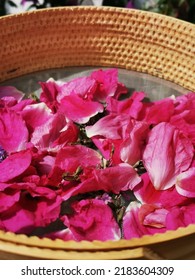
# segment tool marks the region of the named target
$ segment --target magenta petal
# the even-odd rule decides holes
[[[179,194],[190,198],[195,198],[195,167],[193,167],[188,170],[180,174],[177,178],[176,185],[176,189]]]
[[[42,88],[42,92],[40,96],[40,101],[45,103],[54,113],[56,112],[58,107],[57,96],[59,91],[57,83],[52,79],[50,79],[46,82],[40,82],[40,84]]]
[[[0,182],[7,182],[16,177],[20,175],[30,166],[31,162],[31,157],[32,159],[31,152],[29,151],[22,151],[11,155],[3,161],[0,164],[0,171],[1,169],[0,176]]]
[[[155,205],[161,208],[170,208],[177,205],[185,205],[188,200],[186,197],[182,196],[176,191],[175,187],[170,188],[166,191],[162,190],[156,190],[153,185],[149,178],[147,173],[146,173],[141,176],[142,180],[142,181],[139,185],[134,188],[134,194],[139,201],[143,204],[150,204]]]
[[[166,225],[166,217],[169,211],[163,208],[159,208],[153,205],[147,204],[143,204],[139,210],[139,218],[140,220],[143,224],[144,225],[157,228],[164,228]]]
[[[70,95],[74,92],[74,94],[79,96],[86,100],[90,100],[93,99],[93,94],[96,89],[97,85],[97,83],[94,78],[88,77],[81,77],[74,79],[66,83],[58,84],[60,90],[58,95],[57,98],[58,102],[60,103],[65,96],[69,96]]]
[[[96,136],[102,136],[109,139],[119,139],[123,138],[124,135],[127,127],[130,121],[129,116],[123,115],[115,115],[111,114],[102,118],[98,121],[92,126],[87,126],[86,129],[86,133],[89,138]]]
[[[26,148],[26,144],[28,141],[28,131],[25,123],[21,116],[17,113],[11,110],[2,109],[1,111],[0,109],[0,145],[8,152],[14,152],[22,150]]]
[[[180,227],[185,227],[191,224],[195,224],[195,203],[180,207],[176,207],[172,208],[170,212],[167,214],[166,223],[167,229],[174,230],[175,230]]]
[[[120,156],[122,161],[130,164],[133,165],[138,161],[142,159],[142,155],[143,151],[145,145],[144,144],[146,140],[148,133],[149,128],[147,123],[142,122],[135,122],[133,127],[126,139],[123,141],[120,147],[121,147]]]
[[[59,109],[61,113],[65,114],[66,117],[71,120],[77,123],[83,124],[88,122],[90,118],[94,116],[98,113],[103,112],[104,108],[103,109],[103,105],[98,102],[87,100],[84,99],[75,94],[70,94],[72,95],[66,96],[64,97],[61,102],[60,107]]]
[[[98,87],[95,93],[94,94],[94,99],[104,102],[108,96],[114,96],[114,95],[116,92],[118,85],[118,71],[117,69],[113,69],[103,70],[100,69],[91,73],[91,77],[96,80],[97,84],[98,82]]]
[[[17,209],[17,207],[12,215],[9,215],[9,212],[8,214],[3,216],[2,222],[4,229],[4,230],[9,231],[16,233],[18,233],[29,234],[29,233],[34,227],[34,216],[33,212],[31,212],[25,209],[19,208],[21,209]]]
[[[173,126],[168,123],[160,123],[151,130],[147,144],[143,155],[143,159],[144,165],[148,172],[150,178],[155,188],[160,190],[164,190],[169,188],[173,186],[176,182],[176,178],[181,172],[186,170],[190,166],[194,154],[194,150],[192,144],[189,139],[186,138]]]
[[[68,227],[77,241],[86,240],[90,241],[97,240],[105,241],[108,240],[118,240],[120,237],[120,230],[118,225],[114,218],[111,210],[108,205],[106,205],[103,201],[96,199],[88,199],[80,201],[71,204],[74,211],[73,214],[68,215],[61,218],[66,226]]]
[[[20,197],[20,192],[16,190],[17,191],[13,190],[9,189],[10,190],[6,190],[6,192],[0,192],[0,213],[5,211],[11,207],[17,202],[18,202],[18,201]]]
[[[141,204],[137,202],[132,202],[128,207],[125,214],[123,218],[123,234],[125,239],[129,239],[137,237],[138,238],[143,236],[144,235],[152,235],[156,233],[163,232],[165,231],[165,228],[159,228],[147,226],[145,226],[140,222],[139,215],[139,210],[141,206]]]
[[[20,91],[16,88],[12,86],[0,86],[0,98],[6,97],[10,96],[8,97],[13,97],[15,100],[20,101],[21,101],[25,94],[24,93]]]

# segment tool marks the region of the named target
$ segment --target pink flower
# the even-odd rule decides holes
[[[160,123],[152,129],[149,135],[148,142],[144,151],[143,155],[143,159],[144,165],[155,188],[159,190],[165,190],[173,186],[176,182],[176,177],[182,172],[187,170],[191,164],[194,153],[194,150],[192,144],[188,138],[184,137],[182,133],[173,126],[168,123]]]
[[[120,237],[120,230],[118,225],[114,218],[111,210],[108,205],[106,205],[103,201],[96,199],[87,199],[83,200],[74,202],[71,206],[73,213],[68,215],[66,215],[61,218],[64,223],[69,229],[73,235],[74,240],[78,241],[85,240],[91,241],[96,240],[106,241],[107,240],[118,240]]]
[[[19,114],[14,111],[7,109],[0,109],[0,144],[8,153],[20,151],[26,148],[26,145],[28,141],[28,136],[29,136],[27,128],[25,123],[20,114]]]

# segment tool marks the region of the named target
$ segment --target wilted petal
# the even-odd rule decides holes
[[[144,173],[141,177],[142,181],[139,185],[134,188],[134,194],[139,201],[143,204],[148,204],[157,206],[159,208],[168,208],[166,209],[173,207],[177,205],[184,205],[188,202],[188,198],[182,196],[176,191],[175,187],[170,188],[165,191],[163,190],[156,190],[153,185],[147,173]]]
[[[143,154],[143,159],[144,165],[148,172],[150,178],[153,184],[156,189],[163,190],[167,189],[171,187],[175,184],[177,176],[183,171],[187,170],[191,163],[194,154],[194,150],[192,144],[189,139],[188,139],[173,126],[168,123],[160,123],[152,129],[149,135],[148,143]]]
[[[1,109],[0,112],[0,145],[8,152],[14,152],[22,150],[26,148],[26,145],[28,141],[28,131],[25,123],[20,114],[16,113],[16,112],[11,110]]]
[[[191,203],[193,204],[185,205],[187,206],[177,207],[177,206],[171,209],[169,213],[167,214],[166,223],[167,229],[174,230],[178,229],[180,227],[185,227],[191,224],[195,224],[195,203]]]
[[[120,155],[122,161],[130,164],[133,165],[138,161],[142,159],[142,155],[149,129],[148,124],[147,124],[143,122],[135,122],[133,127],[129,134],[129,135],[122,143],[120,147],[121,148]]]
[[[31,152],[27,150],[28,151],[23,151],[16,153],[13,154],[8,157],[3,161],[0,164],[0,171],[1,169],[0,176],[0,182],[7,182],[16,177],[20,175],[25,171],[26,171],[29,166],[30,166],[32,157],[31,154]]]
[[[117,69],[113,69],[103,70],[100,69],[91,73],[91,77],[98,83],[98,86],[96,91],[94,94],[94,99],[98,100],[99,101],[104,102],[108,96],[113,96],[116,92],[118,85],[118,71]]]
[[[73,93],[69,95],[64,97],[61,101],[60,107],[59,108],[60,112],[64,114],[67,118],[77,123],[83,124],[88,122],[90,118],[101,112],[103,112],[104,108],[103,105],[98,102],[87,100],[85,100],[77,95]]]
[[[159,228],[147,226],[145,226],[140,222],[139,215],[139,210],[141,206],[141,204],[137,202],[132,202],[128,207],[125,214],[123,218],[123,234],[125,239],[129,239],[137,237],[138,238],[143,236],[144,235],[152,235],[156,233],[163,232],[167,229],[163,228]]]
[[[189,197],[195,198],[195,167],[193,167],[188,170],[182,173],[177,177],[176,184],[176,189],[179,194],[184,196]]]
[[[73,214],[67,215],[61,218],[66,226],[70,229],[76,241],[87,240],[89,241],[98,240],[104,241],[109,240],[116,240],[120,239],[120,230],[118,225],[114,218],[111,210],[108,205],[106,205],[103,201],[96,199],[87,199],[76,202],[72,204]]]
[[[50,79],[46,82],[40,82],[41,88],[42,88],[42,92],[40,96],[40,101],[45,103],[54,113],[57,111],[58,107],[57,96],[59,91],[57,83],[52,79]]]
[[[18,101],[18,102],[21,101],[25,94],[16,88],[12,86],[0,86],[0,98],[9,97],[11,97]]]
[[[166,227],[166,217],[169,211],[164,208],[159,208],[156,206],[149,204],[143,204],[139,210],[139,219],[140,221],[143,225],[158,228],[162,228]]]
[[[111,114],[102,118],[98,121],[92,126],[87,126],[86,129],[86,133],[89,138],[96,136],[102,136],[109,139],[119,139],[123,138],[127,127],[130,121],[129,118],[129,116],[123,115],[115,115]]]
[[[94,78],[88,77],[79,77],[68,82],[59,84],[59,87],[60,91],[57,97],[57,101],[60,103],[66,95],[67,97],[73,93],[81,97],[86,100],[90,100],[93,99],[93,94],[96,89],[97,85],[97,83]]]

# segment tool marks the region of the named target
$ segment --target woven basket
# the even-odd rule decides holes
[[[30,73],[46,69],[60,68],[70,66],[105,66],[121,68],[146,73],[183,87],[187,90],[195,91],[195,28],[192,24],[161,15],[129,9],[86,7],[71,7],[67,8],[58,8],[42,10],[16,15],[7,16],[0,18],[0,40],[1,44],[0,53],[0,78],[1,82]],[[85,241],[79,242],[57,240],[53,241],[46,238],[42,239],[0,231],[0,259],[25,259],[32,258],[55,259],[157,259],[165,258],[170,259],[195,258],[195,250],[193,246],[195,239],[195,225],[191,225],[186,228],[181,228],[175,231],[169,231],[163,234],[157,234],[153,236],[144,236],[138,239],[102,242],[98,241],[90,242]]]

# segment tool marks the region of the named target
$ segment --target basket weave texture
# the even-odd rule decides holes
[[[114,8],[88,7],[74,7],[72,8],[58,8],[42,10],[18,15],[7,16],[0,19],[0,40],[1,44],[0,53],[0,81],[36,71],[45,69],[69,66],[78,66],[91,65],[112,66],[124,68],[147,73],[173,82],[195,92],[195,26],[192,24],[161,15],[135,10]]]
[[[0,18],[0,40],[1,44],[0,53],[0,81],[3,81],[37,71],[46,69],[59,68],[70,66],[105,66],[121,68],[143,72],[172,82],[189,90],[195,91],[195,25],[161,15],[141,11],[115,8],[80,7],[68,8],[57,8],[43,10],[16,15],[7,16]],[[17,235],[0,231],[0,250],[8,253],[8,257],[15,258],[20,255],[26,258],[77,259],[104,259],[161,258],[178,258],[191,253],[195,256],[195,251],[192,247],[195,230],[195,224],[188,227],[153,236],[145,236],[139,239],[102,242],[97,241],[91,242],[84,241],[79,243],[72,241],[65,242],[61,240],[52,241],[46,238],[42,240],[36,237],[28,237],[24,235]],[[177,248],[181,249],[179,254]]]

